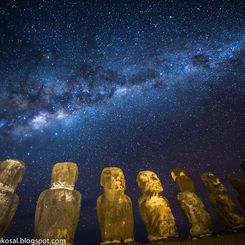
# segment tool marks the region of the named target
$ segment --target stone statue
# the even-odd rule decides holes
[[[245,227],[245,222],[244,218],[239,210],[233,202],[228,196],[224,185],[220,181],[213,173],[209,172],[204,172],[201,176],[202,181],[204,184],[208,189],[210,191],[209,196],[209,200],[211,204],[215,210],[221,222],[225,228],[227,230],[231,231],[240,229]]]
[[[22,180],[25,170],[25,166],[23,162],[18,160],[13,160],[9,159],[4,161],[0,163],[0,237],[2,237],[7,229],[17,209],[19,202],[19,198],[15,191],[18,185]]]
[[[150,171],[141,171],[137,176],[137,181],[138,185],[142,192],[142,196],[138,199],[138,203],[140,211],[140,213],[146,227],[148,233],[148,237],[149,241],[154,242],[152,241],[157,241],[169,238],[174,238],[178,237],[178,234],[176,226],[174,217],[170,208],[168,200],[160,194],[164,191],[160,181],[158,177],[154,172]]]
[[[134,225],[132,205],[131,199],[125,194],[125,180],[124,175],[121,169],[116,167],[109,167],[103,169],[100,182],[102,187],[104,188],[104,193],[98,197],[97,202],[97,214],[100,227],[101,235],[101,244],[128,243],[134,242]]]
[[[200,199],[195,193],[195,187],[193,181],[189,177],[184,170],[180,169],[175,169],[170,173],[173,179],[181,191],[178,194],[178,199],[180,206],[186,217],[188,221],[190,228],[190,234],[192,238],[196,238],[201,237],[208,236],[212,235],[212,228],[211,219],[209,214],[206,210],[204,205]]]
[[[65,239],[67,245],[73,244],[74,237],[77,226],[79,220],[81,203],[81,195],[78,191],[74,190],[75,183],[78,177],[78,168],[75,163],[67,162],[62,163],[56,163],[53,168],[52,173],[51,188],[42,192],[39,197],[36,208],[35,221],[35,239]]]

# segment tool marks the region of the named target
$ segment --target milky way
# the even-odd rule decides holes
[[[19,158],[26,162],[27,172],[19,191],[22,198],[17,214],[7,236],[32,236],[35,207],[35,203],[40,192],[49,187],[51,166],[57,161],[73,161],[78,163],[80,173],[77,188],[83,195],[82,213],[76,238],[78,242],[86,240],[86,244],[98,244],[99,237],[95,206],[96,198],[101,192],[99,184],[99,176],[103,167],[116,165],[123,169],[127,178],[128,193],[133,199],[136,224],[136,238],[142,242],[146,239],[144,228],[139,218],[136,201],[139,194],[134,178],[139,170],[150,169],[158,173],[164,185],[182,234],[186,234],[186,226],[176,201],[177,189],[171,181],[169,174],[174,167],[183,167],[195,181],[202,198],[206,201],[206,194],[199,178],[202,172],[208,170],[213,171],[228,185],[229,175],[234,174],[239,175],[239,163],[244,159],[245,51],[245,32],[244,3],[240,1],[219,1],[207,4],[203,1],[77,1],[73,0],[65,1],[37,0],[34,5],[33,1],[13,1],[1,1],[0,8],[1,41],[0,52],[0,127],[1,159],[10,158]],[[219,230],[219,225],[214,215],[215,228]],[[25,205],[29,205],[30,209],[26,210]]]

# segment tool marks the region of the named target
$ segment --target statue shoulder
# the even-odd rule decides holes
[[[77,190],[73,190],[74,196],[79,200],[83,199],[82,198],[82,197],[81,193]]]
[[[132,203],[131,198],[127,195],[125,193],[124,198],[125,196],[125,201],[129,203]]]
[[[97,205],[101,204],[102,200],[103,200],[103,196],[105,195],[101,194],[97,199]]]

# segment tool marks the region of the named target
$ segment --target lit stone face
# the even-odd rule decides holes
[[[65,162],[63,163],[56,163],[53,168],[52,173],[52,178],[51,180],[52,188],[58,188],[64,186],[73,188],[78,178],[78,169],[77,164],[70,162]]]
[[[23,177],[25,170],[25,166],[23,162],[18,160],[13,160],[9,159],[4,161],[0,163],[0,237],[2,237],[7,229],[7,228],[11,221],[17,209],[19,203],[19,199],[18,195],[14,193],[15,190],[18,185],[21,181]]]
[[[67,243],[65,244],[73,244],[75,234],[80,214],[81,202],[81,195],[78,191],[74,190],[74,185],[77,179],[78,171],[77,165],[74,163],[70,163],[67,162],[63,163],[58,163],[54,165],[52,172],[52,185],[51,189],[46,190],[41,193],[37,202],[35,218],[35,238],[40,239],[65,239]]]
[[[170,208],[168,200],[160,194],[164,190],[158,177],[154,172],[150,171],[141,171],[137,176],[137,181],[138,185],[142,192],[142,196],[138,199],[138,203],[140,211],[140,213],[146,227],[148,233],[148,237],[149,241],[157,241],[162,240],[168,238],[173,238],[178,236],[174,217]]]
[[[102,171],[101,178],[101,186],[105,187],[104,188],[104,189],[108,189],[116,191],[120,191],[124,192],[125,188],[125,180],[124,175],[121,169],[119,168],[113,167],[109,167],[111,168],[106,168]]]
[[[190,235],[193,237],[197,237],[208,236],[212,234],[212,227],[211,220],[210,216],[206,210],[204,205],[200,199],[195,193],[195,189],[193,181],[189,178],[185,171],[181,169],[175,169],[170,173],[173,179],[181,191],[178,194],[178,200],[181,208],[184,214],[188,221],[190,229]]]
[[[98,197],[97,202],[97,214],[100,227],[101,235],[101,244],[125,243],[129,243],[134,241],[134,237],[133,233],[134,229],[133,213],[131,200],[128,196],[124,194],[125,188],[125,180],[124,175],[121,169],[113,167],[103,169],[101,176],[101,185],[104,189],[104,193]]]
[[[204,184],[209,190],[210,191],[209,196],[209,200],[211,204],[215,210],[221,222],[222,223],[226,230],[234,230],[241,229],[245,227],[245,222],[244,218],[242,214],[231,199],[228,196],[224,185],[223,184],[213,173],[209,172],[206,172],[202,174],[201,178]]]
[[[0,168],[0,187],[4,187],[8,188],[10,192],[14,192],[14,191],[18,185],[22,180],[25,171],[25,167],[23,162],[22,161],[9,159],[2,162],[1,161]]]
[[[137,181],[138,185],[142,192],[143,193],[145,194],[160,193],[163,191],[163,188],[161,183],[158,177],[154,172],[150,171],[140,171],[137,177]]]

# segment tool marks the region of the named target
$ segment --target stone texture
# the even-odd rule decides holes
[[[179,188],[180,190],[177,197],[181,208],[184,214],[188,221],[190,228],[190,233],[191,237],[197,237],[210,236],[212,233],[212,229],[211,218],[208,212],[207,212],[203,203],[200,199],[195,193],[195,187],[193,181],[189,177],[184,170],[180,169],[175,169],[170,173],[173,179]]]
[[[213,173],[209,172],[206,172],[202,174],[201,178],[204,184],[208,189],[210,191],[209,194],[209,200],[212,206],[215,210],[221,222],[227,231],[228,230],[234,230],[241,229],[245,227],[245,223],[244,218],[239,210],[234,203],[228,196],[225,187],[221,182]]]
[[[157,241],[169,238],[174,238],[178,237],[178,234],[176,226],[174,217],[170,208],[168,200],[160,194],[164,191],[161,183],[158,177],[154,172],[150,171],[140,171],[137,177],[137,181],[138,185],[142,192],[142,196],[138,200],[138,202],[140,213],[146,227],[148,234],[148,241]]]
[[[62,186],[65,186],[66,189],[70,188],[71,190],[74,189],[74,186],[78,178],[78,169],[76,164],[69,162],[64,162],[62,163],[56,163],[53,168],[52,173],[51,181],[52,189],[58,188],[62,188]]]
[[[18,160],[13,160],[9,159],[4,161],[0,163],[0,237],[2,237],[6,231],[13,218],[16,211],[19,203],[19,199],[18,195],[14,193],[14,192],[18,185],[22,180],[25,170],[25,166],[23,162]]]
[[[97,214],[100,227],[101,237],[101,244],[125,243],[129,243],[134,242],[134,225],[132,205],[131,199],[125,194],[125,180],[124,175],[121,169],[113,167],[103,169],[101,176],[101,185],[104,189],[104,193],[98,197],[97,202]]]
[[[54,165],[52,173],[52,184],[51,189],[46,190],[41,193],[38,199],[36,208],[35,221],[35,238],[40,239],[65,239],[67,244],[73,244],[76,230],[80,215],[81,201],[81,195],[78,191],[74,190],[74,186],[77,179],[78,173],[78,169],[75,163],[66,162],[64,163],[58,163]]]

